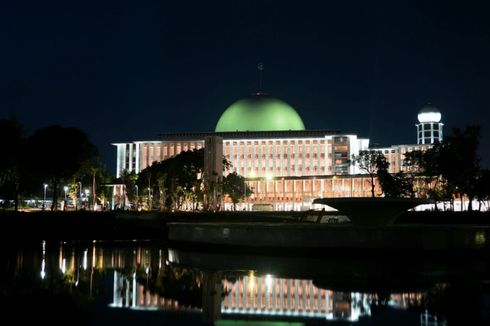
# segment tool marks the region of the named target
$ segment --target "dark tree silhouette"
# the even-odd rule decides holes
[[[7,201],[14,200],[14,207],[17,212],[18,209],[21,181],[23,172],[22,157],[23,150],[25,146],[25,139],[23,133],[23,126],[14,118],[9,119],[0,119],[0,145],[2,149],[0,152],[0,196]]]
[[[233,210],[236,210],[236,204],[241,200],[251,195],[252,191],[247,185],[243,176],[239,175],[235,172],[229,174],[223,178],[223,193],[228,195],[232,201],[233,205]]]
[[[439,157],[442,175],[447,181],[450,187],[459,191],[462,195],[466,195],[469,201],[468,210],[472,211],[472,202],[476,195],[476,190],[475,185],[480,172],[480,159],[478,155],[478,148],[480,140],[480,127],[476,125],[467,126],[462,132],[459,128],[453,129],[452,135],[446,137],[441,145],[435,147],[439,149],[440,155]]]
[[[409,197],[413,197],[413,182],[411,178],[401,171],[395,174],[388,173],[388,169],[390,164],[384,156],[378,156],[376,161],[377,173],[378,180],[380,184],[382,190],[386,197],[391,198]]]
[[[56,125],[40,129],[27,139],[27,151],[32,159],[28,163],[30,173],[38,182],[49,182],[53,193],[52,210],[57,209],[57,199],[59,192],[59,186],[61,182],[71,179],[74,174],[79,171],[84,162],[92,159],[97,156],[97,149],[89,140],[86,134],[81,130],[74,128],[66,128]]]
[[[202,189],[202,175],[204,168],[204,149],[194,149],[196,150],[184,151],[175,156],[160,162],[154,162],[139,173],[136,184],[141,189],[146,189],[146,194],[151,193],[152,202],[158,202],[161,210],[165,208],[170,208],[181,209],[184,202],[190,203],[193,209],[197,209],[199,203],[203,202],[204,195]],[[225,170],[230,167],[230,163],[223,157],[223,165]],[[140,192],[140,196],[144,193],[145,192]]]
[[[199,194],[200,192],[201,180],[199,176],[201,175],[204,167],[204,152],[202,148],[197,150],[184,151],[175,156],[160,162],[155,162],[150,166],[141,171],[138,178],[137,184],[140,189],[146,189],[150,208],[151,209],[152,203],[151,198],[158,199],[160,210],[163,210],[163,206],[174,206],[177,210],[181,208],[184,201],[188,200],[195,206],[200,198]]]
[[[468,210],[472,211],[472,203],[473,199],[479,197],[478,190],[479,185],[478,180],[481,176],[480,164],[480,159],[478,155],[478,149],[480,137],[480,130],[479,126],[468,126],[462,131],[458,128],[453,129],[453,133],[444,139],[443,143],[437,143],[425,151],[415,151],[405,154],[405,165],[418,172],[419,177],[425,181],[427,195],[436,201],[436,202],[445,198],[452,198],[455,193],[461,194],[461,198],[466,195],[469,200]]]
[[[372,197],[375,197],[375,185],[374,178],[376,177],[378,168],[377,167],[377,163],[379,159],[384,158],[383,152],[376,150],[363,150],[359,152],[359,155],[353,155],[352,157],[351,164],[357,164],[360,170],[364,171],[369,174],[370,178],[371,186],[371,193]]]
[[[490,170],[488,169],[484,169],[480,171],[480,173],[475,182],[475,193],[476,197],[479,201],[479,210],[481,210],[482,202],[490,200]]]

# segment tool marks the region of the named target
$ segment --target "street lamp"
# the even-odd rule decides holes
[[[83,208],[82,207],[82,185],[81,181],[78,182],[79,188],[79,203],[80,207],[79,209]]]
[[[43,196],[43,204],[42,209],[45,210],[46,194],[46,190],[48,185],[47,184],[43,184],[44,189]]]
[[[139,204],[138,194],[139,188],[138,190],[138,185],[135,185],[136,191],[136,210],[138,210],[138,202]]]
[[[64,210],[66,210],[67,200],[67,193],[68,187],[66,186],[64,186]]]

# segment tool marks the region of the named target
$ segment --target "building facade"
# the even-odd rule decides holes
[[[358,166],[351,164],[352,156],[369,149],[369,139],[361,138],[354,134],[345,134],[338,130],[307,130],[297,112],[284,102],[260,93],[253,97],[237,101],[225,111],[218,122],[214,132],[199,132],[161,133],[161,140],[141,141],[113,144],[117,149],[117,177],[124,170],[139,172],[152,164],[174,156],[183,151],[203,148],[205,137],[216,136],[222,139],[223,154],[232,166],[231,172],[235,172],[244,177],[253,194],[242,205],[241,209],[249,210],[257,203],[271,203],[275,210],[301,210],[310,208],[312,200],[319,197],[365,197],[371,195],[370,178],[362,173]],[[413,145],[394,145],[389,147],[376,149],[382,151],[390,164],[390,172],[394,173],[403,170],[404,153],[414,150],[425,149],[431,144],[421,143]]]

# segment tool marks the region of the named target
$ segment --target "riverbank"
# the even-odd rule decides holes
[[[173,213],[120,211],[100,212],[80,211],[58,212],[8,212],[0,212],[0,237],[5,240],[131,240],[136,239],[140,240],[153,239],[166,241],[167,237],[167,224],[172,222],[195,223],[205,222],[234,223],[280,223],[297,223],[304,212],[229,212],[207,213],[201,212],[191,213],[183,212]],[[474,226],[490,226],[490,212],[431,212],[407,212],[398,218],[395,225],[418,225],[422,226],[431,225]]]
[[[188,213],[184,212],[172,213],[148,212],[116,211],[105,212],[73,211],[65,212],[61,211],[15,212],[0,212],[0,236],[4,240],[91,240],[167,240],[167,223],[176,221],[192,223],[203,221],[211,222],[216,221],[233,223],[240,222],[285,222],[298,220],[300,216],[299,212],[278,212],[273,215],[261,213],[226,212],[212,213]]]

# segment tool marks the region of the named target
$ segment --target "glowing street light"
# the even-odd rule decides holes
[[[48,185],[47,184],[43,184],[44,189],[43,196],[43,205],[42,209],[45,210],[46,194],[46,190]]]

